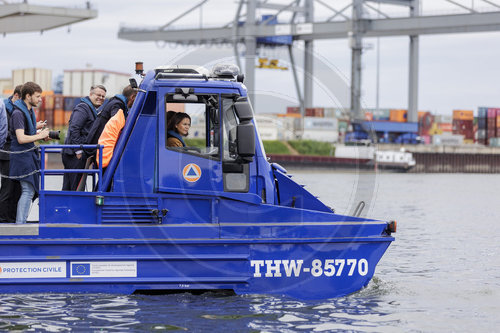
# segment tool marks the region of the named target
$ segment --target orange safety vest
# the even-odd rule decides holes
[[[103,145],[103,154],[102,158],[103,168],[107,167],[113,155],[113,153],[116,143],[125,124],[125,118],[124,113],[122,109],[120,109],[106,124],[103,131],[100,136],[98,142],[99,145]],[[97,152],[97,163],[99,163],[99,149]]]

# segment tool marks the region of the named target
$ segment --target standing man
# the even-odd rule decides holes
[[[0,222],[15,222],[17,210],[17,205],[21,192],[21,187],[18,181],[3,177],[1,181],[0,198]],[[10,119],[14,107],[14,103],[21,97],[21,91],[22,85],[15,86],[15,88],[12,96],[4,100],[6,110],[8,129],[10,126]],[[10,170],[10,154],[2,152],[0,152],[0,174],[8,177]],[[11,143],[10,129],[7,134],[6,141],[2,149],[5,151],[10,151]]]
[[[91,127],[97,116],[97,110],[104,102],[106,95],[106,89],[103,85],[91,86],[89,96],[82,98],[79,104],[76,105],[69,121],[69,126],[65,142],[65,144],[85,144],[87,136]],[[62,155],[63,164],[65,169],[85,169],[85,159],[82,149],[78,149],[64,148]],[[77,189],[81,174],[71,173],[65,173],[63,177],[63,186],[62,190],[73,191]]]
[[[113,97],[109,101],[102,109],[99,113],[97,119],[93,124],[90,130],[86,140],[86,144],[97,144],[100,136],[105,126],[109,119],[115,115],[120,109],[123,110],[124,114],[128,114],[128,107],[132,105],[136,95],[137,91],[133,89],[129,84],[123,90],[122,94],[118,94]]]
[[[19,177],[19,181],[21,185],[22,191],[17,207],[16,224],[21,224],[26,223],[32,200],[39,190],[39,181],[40,157],[38,152],[35,147],[34,142],[41,140],[49,140],[49,129],[45,128],[45,123],[41,121],[37,123],[33,108],[37,106],[41,101],[42,88],[34,82],[28,82],[23,85],[21,92],[21,98],[15,102],[10,121],[11,123],[10,129],[12,138],[11,147],[12,152],[22,152],[24,153],[12,154],[10,162],[10,176]]]
[[[104,128],[99,138],[98,143],[99,145],[103,145],[103,158],[102,156],[103,171],[109,164],[114,152],[114,149],[123,129],[125,125],[128,114],[128,109],[131,108],[136,98],[137,93],[134,89],[134,93],[127,99],[127,110],[119,109],[113,117],[106,123]],[[97,155],[96,159],[98,164],[99,158],[99,151],[97,151]]]

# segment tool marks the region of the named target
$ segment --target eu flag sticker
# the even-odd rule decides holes
[[[71,271],[71,275],[74,276],[90,276],[90,263],[72,263]]]

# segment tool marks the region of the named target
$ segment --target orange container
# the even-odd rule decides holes
[[[365,112],[364,119],[365,117],[365,120],[369,121],[373,121],[373,113],[369,112]]]
[[[67,126],[69,124],[70,116],[71,118],[72,111],[64,111],[64,124],[62,125]]]
[[[390,112],[390,118],[389,120],[393,122],[407,122],[407,110],[399,109],[391,109]]]
[[[444,132],[452,132],[453,128],[452,124],[450,123],[441,123],[438,125],[440,129]]]
[[[277,114],[278,117],[282,117],[297,118],[301,118],[301,114],[299,113],[289,113],[285,114]]]
[[[497,129],[500,128],[500,115],[497,115],[496,120],[496,125]]]
[[[60,127],[65,125],[65,115],[64,110],[60,109],[56,109],[58,110],[54,110],[53,117],[53,123],[54,127]]]
[[[456,120],[473,120],[474,118],[473,111],[471,110],[453,110],[453,119]]]

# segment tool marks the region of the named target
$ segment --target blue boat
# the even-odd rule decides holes
[[[268,162],[253,117],[253,112],[242,77],[234,66],[220,65],[211,72],[195,67],[160,67],[142,75],[137,97],[130,111],[109,165],[106,169],[64,170],[47,169],[42,160],[39,222],[22,225],[4,225],[0,227],[0,293],[66,292],[71,293],[122,293],[172,291],[230,290],[237,294],[279,294],[301,299],[323,299],[350,294],[366,286],[374,274],[376,265],[394,238],[395,223],[352,216],[339,215],[294,181],[284,168]],[[199,130],[203,147],[167,147],[167,113],[169,109],[188,112]],[[46,178],[66,172],[90,173],[88,191],[62,191],[46,189]],[[41,145],[41,155],[58,152],[63,145]]]

